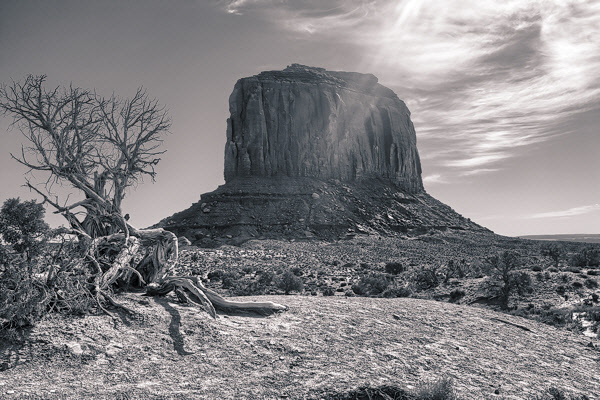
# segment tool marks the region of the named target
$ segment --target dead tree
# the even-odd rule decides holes
[[[201,305],[214,317],[215,307],[223,309],[248,309],[266,311],[280,310],[286,307],[270,302],[232,302],[209,290],[195,277],[169,276],[178,261],[178,239],[173,233],[162,229],[136,229],[123,217],[122,202],[128,189],[145,177],[155,178],[155,168],[164,152],[161,148],[163,137],[169,131],[171,124],[167,111],[155,100],[150,98],[141,87],[130,100],[113,96],[105,99],[92,91],[70,86],[46,90],[46,76],[29,76],[25,81],[0,86],[0,111],[13,118],[13,126],[20,130],[26,140],[19,155],[10,154],[17,161],[31,170],[47,174],[47,180],[38,185],[26,178],[26,186],[37,193],[60,214],[66,218],[72,233],[77,235],[81,244],[83,261],[95,274],[93,292],[97,296],[98,304],[115,303],[111,296],[111,290],[116,284],[138,285],[146,288],[148,294],[165,294],[173,290]],[[51,191],[53,184],[68,185],[81,197],[69,203],[60,201]]]

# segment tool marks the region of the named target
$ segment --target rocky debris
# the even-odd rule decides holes
[[[370,74],[334,71],[294,64],[281,71],[269,71],[238,80],[229,99],[230,115],[227,126],[227,141],[225,149],[225,179],[227,183],[236,177],[259,176],[308,176],[323,179],[336,179],[351,181],[363,178],[381,177],[391,180],[407,192],[419,192],[423,190],[420,161],[416,145],[416,137],[408,108],[391,90],[379,84],[376,77]]]
[[[390,181],[382,179],[358,182],[325,181],[307,177],[248,177],[234,179],[210,193],[203,194],[200,201],[189,208],[162,221],[158,225],[190,240],[195,244],[210,248],[223,243],[237,244],[253,238],[280,238],[295,239],[318,238],[329,240],[354,237],[358,234],[379,234],[388,236],[407,235],[426,235],[432,231],[457,230],[469,230],[482,231],[486,229],[463,217],[447,206],[425,193],[407,193]],[[205,213],[202,208],[208,204],[212,205],[211,213]]]

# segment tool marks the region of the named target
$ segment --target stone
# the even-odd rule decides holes
[[[238,80],[229,99],[230,116],[228,120],[224,175],[227,183],[236,177],[259,176],[281,176],[298,177],[307,176],[323,179],[337,179],[343,181],[353,181],[363,178],[381,177],[391,180],[404,190],[415,193],[423,190],[420,161],[416,145],[416,136],[408,108],[391,89],[382,86],[374,75],[351,72],[334,71],[294,64],[281,71],[269,71]]]
[[[74,355],[79,356],[83,354],[83,350],[80,344],[76,342],[69,342],[65,344],[68,350]]]

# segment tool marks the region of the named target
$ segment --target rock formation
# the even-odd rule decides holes
[[[331,239],[359,234],[421,234],[432,229],[484,229],[428,195],[423,188],[415,131],[407,108],[393,91],[379,84],[372,74],[332,71],[295,64],[281,71],[270,71],[238,80],[229,101],[231,115],[227,122],[227,136],[224,172],[226,183],[213,192],[202,195],[200,201],[189,208],[162,221],[158,225],[202,245],[217,244],[226,241],[239,242],[253,237],[290,238],[307,238],[318,237]]]
[[[229,99],[230,115],[227,126],[227,141],[225,151],[225,177],[226,183],[236,177],[259,176],[309,177],[352,181],[362,178],[382,177],[390,180],[409,192],[423,191],[420,162],[416,144],[416,137],[409,110],[393,91],[379,84],[375,75],[333,71],[294,64],[282,71],[267,71],[252,77],[239,79]]]

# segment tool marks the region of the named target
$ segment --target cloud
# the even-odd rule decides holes
[[[443,183],[447,183],[442,177],[440,174],[434,174],[430,175],[423,177],[423,183],[428,184],[434,184]]]
[[[420,150],[429,166],[451,167],[457,176],[473,170],[496,170],[511,158],[524,153],[532,146],[569,133],[578,114],[600,108],[600,31],[600,2],[577,0],[544,1],[530,0],[447,0],[443,2],[435,0],[236,0],[228,2],[230,8],[240,12],[259,11],[265,19],[312,40],[342,42],[355,46],[361,70],[373,72],[383,84],[392,87],[410,108],[418,137]]]
[[[600,204],[596,204],[592,205],[584,206],[572,208],[565,210],[549,212],[533,214],[528,218],[552,218],[567,217],[581,215],[593,212],[600,210]]]

